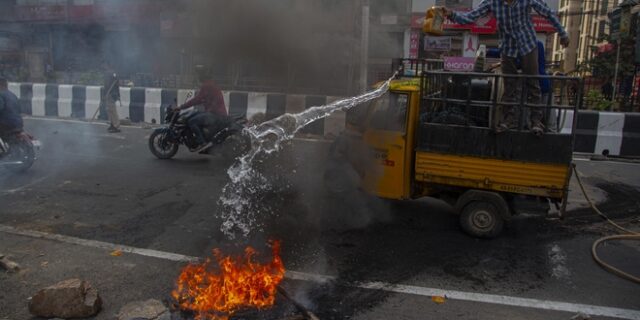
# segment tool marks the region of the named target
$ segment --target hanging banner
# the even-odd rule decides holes
[[[419,45],[420,39],[420,32],[415,30],[412,30],[410,34],[409,53],[409,58],[414,59],[418,58],[419,56],[419,51],[420,43]]]
[[[473,34],[466,32],[465,32],[463,37],[462,48],[462,56],[465,57],[470,57],[475,58],[477,49],[479,44],[479,38],[477,34]]]

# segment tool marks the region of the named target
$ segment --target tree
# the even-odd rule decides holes
[[[606,51],[595,55],[594,58],[586,62],[583,67],[587,70],[591,71],[594,77],[604,79],[613,78],[615,70],[617,50],[618,43],[614,41],[612,50]],[[633,76],[635,72],[635,55],[635,36],[628,36],[620,39],[620,53],[618,77],[623,78]]]

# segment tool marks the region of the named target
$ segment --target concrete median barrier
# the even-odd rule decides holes
[[[621,156],[640,156],[640,113],[624,113],[585,111],[579,111],[577,120],[575,152]],[[10,83],[8,88],[18,96],[23,114],[38,116],[90,119],[101,104],[102,88],[97,86],[59,85],[49,84]],[[230,114],[246,114],[249,119],[256,114],[263,114],[268,121],[287,112],[294,113],[313,107],[336,101],[339,97],[296,95],[278,93],[223,91],[223,95],[227,109]],[[180,105],[195,95],[195,90],[128,87],[120,87],[121,102],[118,107],[120,118],[129,118],[132,122],[163,123],[166,109],[169,105]],[[345,124],[345,112],[337,112],[324,119],[320,120],[303,129],[300,133],[319,137],[334,137],[341,132]],[[569,110],[563,118],[562,132],[568,132],[572,129],[574,113]],[[100,119],[106,119],[106,112],[100,112]]]

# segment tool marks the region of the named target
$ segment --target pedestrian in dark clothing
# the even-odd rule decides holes
[[[8,90],[8,83],[6,79],[0,77],[0,132],[5,131],[23,131],[23,123],[18,97]]]
[[[560,34],[561,44],[566,47],[569,43],[569,37],[555,14],[543,0],[483,0],[477,8],[467,13],[456,12],[444,7],[444,13],[449,19],[462,24],[468,24],[490,13],[494,14],[498,22],[498,26],[502,52],[502,73],[507,74],[519,74],[516,65],[516,59],[520,56],[522,63],[522,73],[526,75],[539,75],[538,55],[536,34],[531,16],[532,9],[548,19],[554,26]],[[496,128],[497,133],[517,127],[514,107],[505,106],[503,119]],[[528,103],[540,103],[540,84],[538,79],[530,79],[527,83]],[[507,78],[505,82],[505,93],[502,100],[512,102],[517,100],[517,81]],[[539,109],[531,113],[531,131],[537,135],[541,135],[545,132],[542,122],[542,113]]]
[[[603,95],[606,100],[612,100],[613,96],[613,92],[614,86],[613,86],[611,78],[607,78],[601,88],[601,91]]]
[[[109,132],[114,133],[120,132],[120,121],[115,102],[120,100],[120,96],[119,79],[117,74],[109,63],[105,61],[104,66],[104,92],[103,101],[104,101],[110,125],[108,129]]]

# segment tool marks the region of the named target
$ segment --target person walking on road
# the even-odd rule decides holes
[[[490,13],[494,14],[497,19],[502,52],[501,56],[502,64],[502,73],[507,74],[519,74],[516,65],[516,60],[519,56],[522,63],[522,73],[526,75],[539,75],[538,60],[537,40],[531,14],[532,9],[551,22],[560,35],[560,43],[565,47],[569,45],[569,37],[556,15],[543,0],[483,0],[477,8],[467,13],[456,12],[447,8],[443,8],[444,15],[451,20],[461,24],[468,24]],[[496,132],[502,132],[517,127],[516,111],[510,106],[504,106],[503,111],[503,119],[496,128]],[[539,79],[528,79],[527,84],[527,103],[539,104],[541,95]],[[539,136],[544,134],[543,115],[540,109],[533,109],[530,118],[530,128],[533,133]],[[509,102],[518,102],[517,87],[518,82],[506,77],[505,81],[505,93],[502,101]]]
[[[110,125],[107,132],[115,133],[120,132],[120,121],[118,113],[116,107],[116,101],[120,101],[119,80],[117,74],[112,67],[109,62],[104,62],[104,91],[103,101],[104,101]]]

